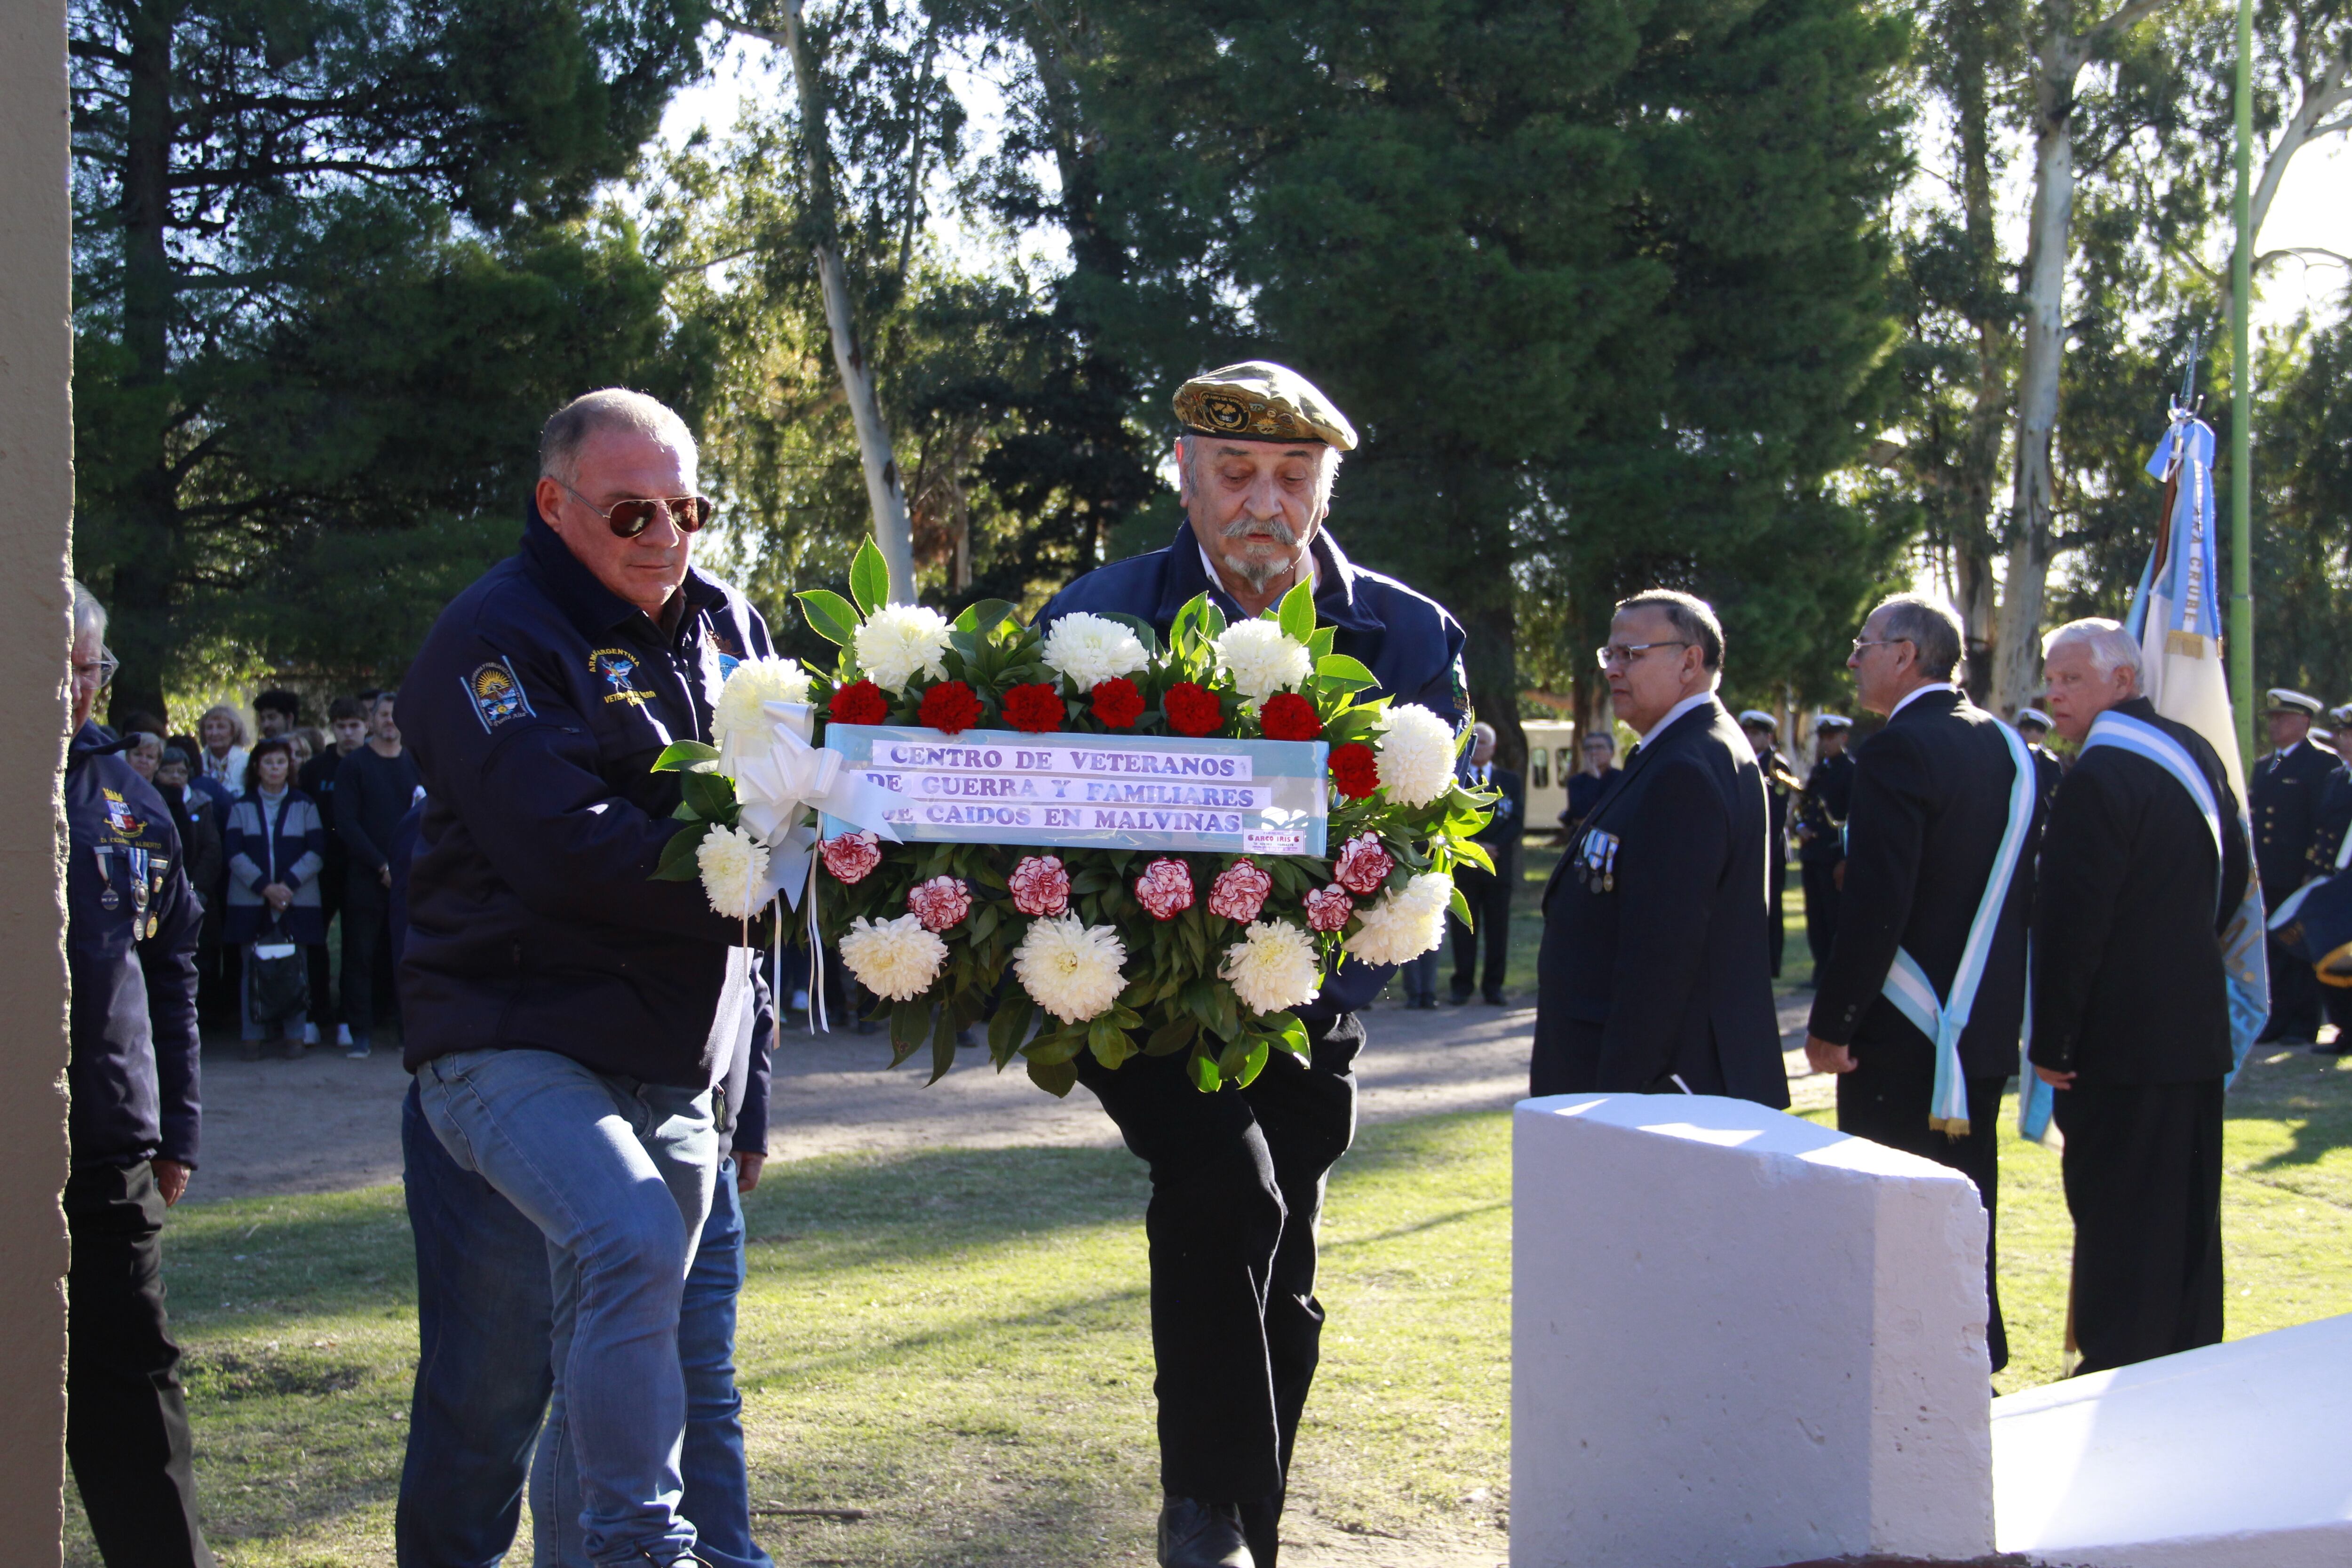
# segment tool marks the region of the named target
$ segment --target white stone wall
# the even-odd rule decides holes
[[[1696,1568],[1757,1568],[1865,1552],[1967,1559],[1991,1551],[1993,1533],[1982,1209],[1969,1181],[1943,1166],[1743,1101],[1712,1097],[1582,1096],[1523,1100],[1515,1112],[1512,1563],[1515,1568],[1651,1564]]]

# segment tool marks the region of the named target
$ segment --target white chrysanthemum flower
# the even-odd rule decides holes
[[[1122,623],[1082,611],[1065,616],[1055,621],[1043,638],[1042,658],[1046,666],[1067,679],[1079,692],[1087,692],[1103,681],[1146,668],[1150,657],[1135,633]]]
[[[1345,940],[1346,950],[1360,962],[1375,964],[1400,964],[1438,948],[1445,939],[1445,920],[1454,886],[1451,877],[1430,871],[1414,876],[1403,889],[1386,893],[1376,902],[1358,908],[1360,929]]]
[[[877,609],[860,625],[854,636],[852,648],[858,668],[878,686],[894,694],[901,692],[919,669],[939,680],[947,678],[941,656],[949,645],[950,622],[938,612],[922,605],[889,605]]]
[[[722,773],[737,755],[763,755],[772,743],[774,721],[761,706],[769,700],[804,704],[809,700],[812,681],[808,671],[794,658],[776,657],[741,660],[723,683],[713,715],[712,736],[722,753]]]
[[[1126,952],[1113,927],[1084,925],[1075,915],[1033,921],[1013,955],[1014,971],[1026,994],[1049,1013],[1067,1023],[1085,1022],[1101,1015],[1115,1004],[1125,984],[1121,970]]]
[[[1220,661],[1233,673],[1237,691],[1246,700],[1258,702],[1279,690],[1297,689],[1313,674],[1313,660],[1308,647],[1284,634],[1277,623],[1261,618],[1234,622],[1213,642]]]
[[[1454,780],[1455,736],[1444,720],[1422,705],[1407,704],[1391,706],[1387,726],[1377,743],[1379,778],[1391,801],[1409,806],[1426,805],[1446,793]]]
[[[1305,931],[1283,921],[1261,921],[1248,926],[1241,941],[1226,947],[1220,971],[1245,1008],[1261,1016],[1280,1012],[1314,999],[1318,992],[1318,961],[1314,942]]]
[[[919,916],[909,913],[884,922],[857,918],[837,943],[843,962],[862,984],[880,996],[894,1001],[908,1001],[925,994],[937,978],[949,952],[945,941],[924,927]]]
[[[710,826],[695,852],[706,895],[716,911],[728,919],[748,920],[763,902],[770,856],[769,848],[748,832],[714,824]]]

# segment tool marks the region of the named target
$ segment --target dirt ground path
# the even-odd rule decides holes
[[[1118,1136],[1091,1097],[1082,1090],[1058,1100],[1036,1089],[1017,1068],[998,1075],[979,1051],[966,1051],[950,1076],[929,1088],[916,1062],[889,1071],[885,1038],[840,1031],[815,1037],[788,1030],[776,1053],[771,1114],[772,1157],[787,1161],[835,1152],[920,1147],[1111,1146]],[[399,1112],[409,1079],[394,1051],[382,1050],[362,1062],[316,1047],[301,1061],[241,1061],[235,1042],[223,1041],[205,1050],[203,1157],[190,1201],[350,1190],[399,1180]],[[1534,1008],[1475,1005],[1414,1013],[1383,1002],[1367,1016],[1369,1043],[1359,1061],[1360,1118],[1370,1123],[1448,1111],[1507,1109],[1524,1095]],[[1787,1058],[1799,1106],[1828,1103],[1828,1079],[1808,1079],[1801,1049]],[[1801,1046],[1808,992],[1780,999],[1784,1046]]]

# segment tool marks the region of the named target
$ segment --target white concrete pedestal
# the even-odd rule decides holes
[[[1962,1560],[1990,1552],[1993,1541],[1982,1208],[1966,1177],[1937,1164],[1739,1100],[1709,1097],[1581,1096],[1523,1100],[1515,1111],[1512,1505],[1513,1568],[1675,1564],[1678,1568],[1758,1568],[1864,1552]]]
[[[2352,1562],[2352,1489],[2344,1447],[2352,1430],[2352,1316],[2347,1314],[2009,1395],[1992,1405],[2000,1547],[2041,1560],[2099,1568],[2338,1568]]]

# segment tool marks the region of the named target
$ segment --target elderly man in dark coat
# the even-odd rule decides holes
[[[1685,594],[1652,589],[1620,603],[1601,658],[1617,717],[1643,736],[1615,783],[1588,817],[1545,889],[1538,1019],[1530,1070],[1531,1094],[1605,1091],[1730,1095],[1781,1109],[1790,1103],[1769,973],[1768,808],[1762,777],[1749,745],[1715,695],[1725,651],[1720,626],[1709,605]]]
[[[2042,824],[2040,774],[2026,743],[1957,687],[1962,625],[1951,609],[1908,593],[1887,600],[1867,618],[1850,658],[1861,705],[1889,719],[1855,753],[1842,913],[1833,949],[1817,972],[1806,1051],[1814,1070],[1836,1073],[1838,1129],[1956,1167],[1974,1182],[1987,1212],[1988,1346],[1992,1372],[2005,1367],[2009,1353],[1992,1264],[2000,1108],[2007,1079],[2016,1069],[2024,1004],[2033,858]]]
[[[1358,1016],[1392,972],[1349,962],[1299,1015],[1312,1042],[1310,1063],[1279,1051],[1248,1088],[1203,1095],[1182,1074],[1183,1058],[1137,1056],[1114,1071],[1082,1053],[1075,1065],[1152,1176],[1147,1226],[1164,1503],[1159,1524],[1159,1559],[1169,1568],[1268,1568],[1275,1561],[1289,1460],[1317,1360],[1323,1310],[1314,1296],[1317,1225],[1327,1173],[1352,1140],[1355,1092],[1352,1062],[1365,1037]],[[1300,581],[1312,582],[1319,621],[1337,628],[1335,648],[1369,667],[1381,694],[1426,707],[1458,728],[1467,705],[1460,663],[1464,629],[1443,606],[1395,580],[1352,563],[1324,524],[1339,458],[1357,440],[1343,416],[1304,377],[1276,363],[1248,362],[1197,375],[1177,393],[1177,464],[1187,521],[1168,547],[1083,574],[1046,605],[1038,625],[1075,613],[1135,615],[1166,636],[1182,605],[1204,592],[1230,620],[1258,616]]]
[[[2047,706],[2062,732],[2083,748],[2055,795],[2041,857],[2033,941],[2033,1068],[2055,1090],[2054,1118],[2064,1137],[2063,1180],[2075,1230],[2073,1317],[2084,1372],[2100,1371],[2220,1342],[2224,1323],[2220,1203],[2223,1091],[2233,1060],[2221,931],[2243,899],[2250,859],[2236,800],[2216,752],[2194,730],[2161,717],[2138,691],[2138,643],[2113,621],[2081,620],[2053,633],[2046,649]]]

